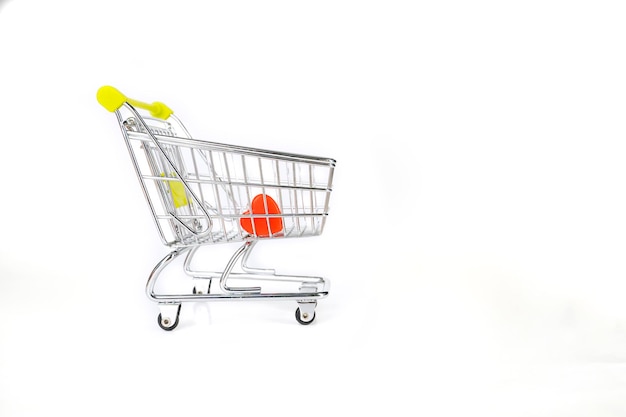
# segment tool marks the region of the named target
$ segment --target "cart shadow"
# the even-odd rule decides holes
[[[209,325],[212,324],[212,319],[210,303],[204,303],[201,302],[197,303],[190,303],[192,308],[192,315],[189,316],[194,318],[195,323],[201,322]]]

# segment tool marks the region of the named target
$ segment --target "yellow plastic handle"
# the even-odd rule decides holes
[[[154,102],[150,104],[135,100],[127,97],[114,87],[110,86],[103,86],[98,91],[96,96],[99,103],[106,109],[111,112],[113,112],[117,110],[126,102],[135,107],[150,111],[151,116],[166,120],[174,111],[161,102]]]

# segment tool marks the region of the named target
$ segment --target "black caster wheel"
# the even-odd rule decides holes
[[[300,312],[300,308],[297,308],[295,314],[296,319],[300,324],[304,325],[308,325],[312,323],[314,321],[315,317],[315,312],[313,312],[312,316],[308,317],[302,317]]]
[[[170,331],[176,328],[179,322],[179,318],[181,307],[179,304],[175,320],[172,322],[170,318],[163,319],[161,314],[158,315],[158,324],[162,329],[166,331]]]
[[[192,289],[192,294],[196,295],[196,294],[200,295],[205,294],[210,294],[211,283],[209,280],[208,288],[205,286],[196,287],[195,284],[193,288]]]

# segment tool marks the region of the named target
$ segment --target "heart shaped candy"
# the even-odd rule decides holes
[[[241,218],[240,223],[243,229],[252,235],[259,237],[267,237],[283,230],[283,222],[281,217],[265,217],[262,215],[269,214],[273,215],[281,213],[280,208],[273,198],[264,194],[257,194],[252,201],[250,210],[247,210],[242,214],[247,215],[252,214],[253,218]],[[260,217],[255,217],[255,215],[260,215]],[[254,226],[251,222],[254,221]],[[266,209],[267,202],[267,211]]]

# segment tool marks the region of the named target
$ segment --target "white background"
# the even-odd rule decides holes
[[[435,2],[365,1],[69,1],[3,0],[0,4],[0,203],[0,416],[220,415],[317,416],[321,415],[534,416],[626,416],[626,163],[626,9],[621,1],[439,1]],[[331,157],[338,160],[330,215],[322,237],[260,244],[250,261],[286,272],[319,274],[332,280],[331,296],[319,302],[315,324],[300,327],[293,317],[295,303],[232,303],[184,305],[177,330],[165,333],[156,326],[157,308],[143,295],[146,276],[166,251],[157,237],[114,118],[96,103],[95,92],[107,83],[137,99],[168,103],[197,138]]]

